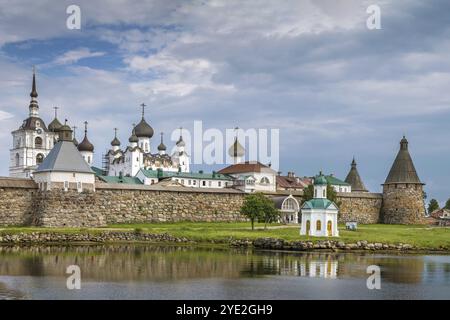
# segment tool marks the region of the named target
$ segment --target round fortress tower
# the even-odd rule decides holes
[[[400,149],[394,162],[387,178],[383,186],[383,199],[382,222],[389,224],[420,224],[424,222],[425,214],[424,195],[423,188],[424,184],[420,181],[408,149],[408,140],[404,137],[400,142]]]

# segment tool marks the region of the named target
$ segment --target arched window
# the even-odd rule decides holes
[[[40,164],[42,163],[44,158],[43,154],[38,154],[36,157],[36,164]]]
[[[328,236],[332,236],[332,222],[330,219],[327,223],[327,230]]]
[[[87,161],[90,165],[91,161],[91,158],[92,157],[88,156],[88,161]]]
[[[42,138],[40,137],[36,137],[35,140],[35,148],[42,148],[43,142]]]
[[[270,184],[270,182],[268,178],[267,177],[263,177],[260,182],[260,184]]]
[[[306,235],[310,235],[310,231],[311,225],[310,220],[307,220],[306,223]]]
[[[16,152],[15,159],[15,165],[18,166],[20,165],[20,155],[17,153]]]
[[[321,231],[321,222],[322,221],[318,220],[316,222],[316,231]]]

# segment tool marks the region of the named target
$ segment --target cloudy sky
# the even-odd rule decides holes
[[[450,1],[395,0],[373,1],[346,0],[246,1],[221,0],[183,1],[42,1],[0,0],[0,156],[3,160],[0,175],[8,175],[9,148],[12,144],[11,132],[27,117],[32,66],[37,65],[40,114],[48,124],[53,116],[53,106],[60,106],[59,119],[69,118],[70,124],[80,127],[85,119],[90,122],[90,138],[96,149],[96,161],[99,166],[113,136],[113,127],[119,127],[119,139],[126,143],[133,123],[140,120],[139,103],[148,104],[147,119],[157,133],[163,130],[169,136],[179,125],[192,130],[194,120],[202,120],[204,128],[275,128],[280,130],[280,168],[282,172],[295,171],[297,175],[314,175],[320,170],[345,178],[353,156],[357,158],[360,174],[371,191],[380,191],[398,149],[399,140],[405,133],[420,177],[425,182],[428,195],[443,202],[449,197],[450,79]],[[376,3],[381,9],[381,30],[370,30],[366,27],[367,7]],[[71,3],[81,7],[81,30],[68,30],[66,9]],[[155,133],[153,148],[159,142]]]

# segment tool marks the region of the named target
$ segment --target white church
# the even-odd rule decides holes
[[[144,113],[145,104],[142,104],[142,120],[136,125],[134,125],[130,136],[128,140],[128,144],[121,150],[121,143],[117,136],[117,128],[115,128],[115,135],[111,143],[111,148],[107,155],[107,166],[106,170],[108,176],[126,176],[135,177],[141,169],[148,170],[160,170],[171,172],[190,172],[190,158],[185,149],[185,143],[182,136],[182,128],[180,128],[180,137],[176,144],[176,151],[171,155],[167,154],[167,148],[163,141],[163,133],[161,133],[161,139],[156,152],[152,152],[151,139],[154,134],[154,129],[146,122]]]

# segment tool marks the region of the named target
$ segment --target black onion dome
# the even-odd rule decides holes
[[[139,142],[137,135],[136,137],[135,128],[133,128],[132,133],[132,134],[129,139],[129,142],[132,143],[138,143],[138,140]]]
[[[52,122],[48,125],[48,129],[53,132],[58,132],[62,126],[62,124],[60,122],[57,118],[54,118]]]
[[[79,145],[78,143],[78,150],[80,151],[93,152],[94,150],[94,146],[88,139],[86,135],[83,140]]]
[[[120,142],[117,137],[113,137],[115,138],[111,141],[111,145],[114,146],[120,146],[121,143]]]
[[[144,137],[146,138],[150,138],[154,135],[154,131],[152,127],[144,120],[146,119],[142,119],[139,124],[135,127],[135,133],[138,138]]]
[[[157,146],[158,151],[166,151],[167,148],[166,147],[163,143],[162,141],[158,146],[158,148]]]

